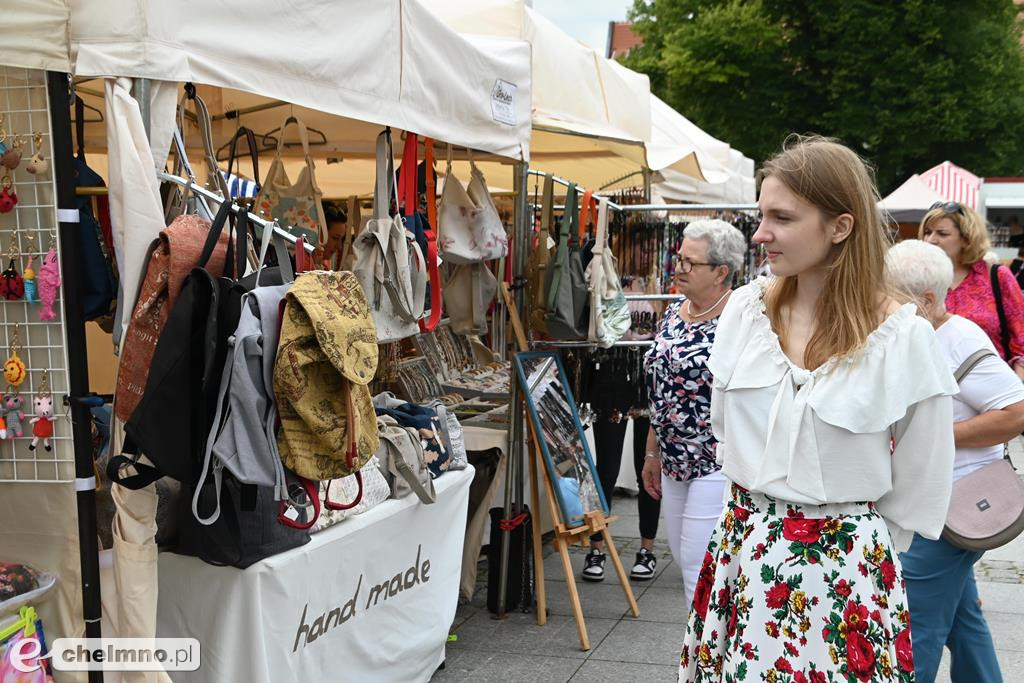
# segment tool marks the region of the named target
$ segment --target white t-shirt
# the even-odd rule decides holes
[[[1001,409],[1020,401],[1024,401],[1024,386],[1016,374],[998,355],[983,358],[960,383],[960,392],[953,397],[953,422],[963,421],[988,411]],[[995,352],[992,342],[980,327],[968,319],[954,315],[936,330],[936,334],[949,365],[950,371],[954,373],[966,359],[979,349],[986,348]],[[953,475],[954,481],[982,467],[1003,457],[1003,445],[975,448],[956,448]]]

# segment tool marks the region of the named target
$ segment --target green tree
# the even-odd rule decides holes
[[[867,0],[636,0],[630,17],[645,42],[623,61],[630,67],[649,74],[654,92],[697,124],[760,162],[776,150],[789,132],[811,132],[838,137],[875,163],[881,189],[887,192],[911,174],[948,159],[983,176],[1024,174],[1024,52],[1016,7],[1006,0],[880,2]]]

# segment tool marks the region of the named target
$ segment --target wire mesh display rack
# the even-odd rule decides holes
[[[23,425],[24,437],[4,439],[0,444],[0,482],[67,482],[75,480],[74,455],[70,421],[62,400],[68,393],[68,359],[65,344],[63,297],[60,290],[53,305],[56,318],[48,323],[40,320],[40,303],[0,299],[0,363],[9,356],[16,337],[21,341],[18,353],[27,368],[25,380],[17,389],[23,400],[22,410],[26,415]],[[46,73],[36,70],[0,66],[0,115],[4,116],[0,127],[6,134],[5,145],[10,147],[16,138],[22,142],[23,160],[14,170],[0,167],[0,179],[6,174],[19,201],[12,211],[0,214],[0,257],[4,270],[12,261],[22,275],[31,256],[37,275],[45,254],[51,246],[60,250],[57,234],[58,222],[52,161],[44,173],[32,175],[26,169],[30,157],[38,150],[49,160],[52,152]],[[31,419],[34,399],[43,391],[44,370],[49,384],[48,394],[52,395],[55,417],[51,451],[46,451],[41,442],[34,451],[29,449],[32,438]],[[4,380],[2,391],[11,391]]]

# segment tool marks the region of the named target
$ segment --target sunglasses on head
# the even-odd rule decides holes
[[[936,202],[930,206],[930,210],[940,209],[946,213],[957,213],[964,214],[963,207],[959,202]]]

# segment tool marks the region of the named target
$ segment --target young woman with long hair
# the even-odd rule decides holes
[[[759,203],[763,218],[753,239],[766,249],[773,273],[735,291],[722,314],[708,364],[713,377],[711,420],[723,473],[731,483],[730,498],[710,542],[694,595],[681,657],[680,681],[912,681],[913,665],[908,608],[897,553],[908,546],[915,532],[936,539],[943,527],[950,492],[953,449],[951,398],[958,391],[931,329],[910,304],[901,306],[888,295],[883,264],[888,242],[877,206],[878,196],[868,168],[854,152],[831,139],[797,138],[762,167]]]

